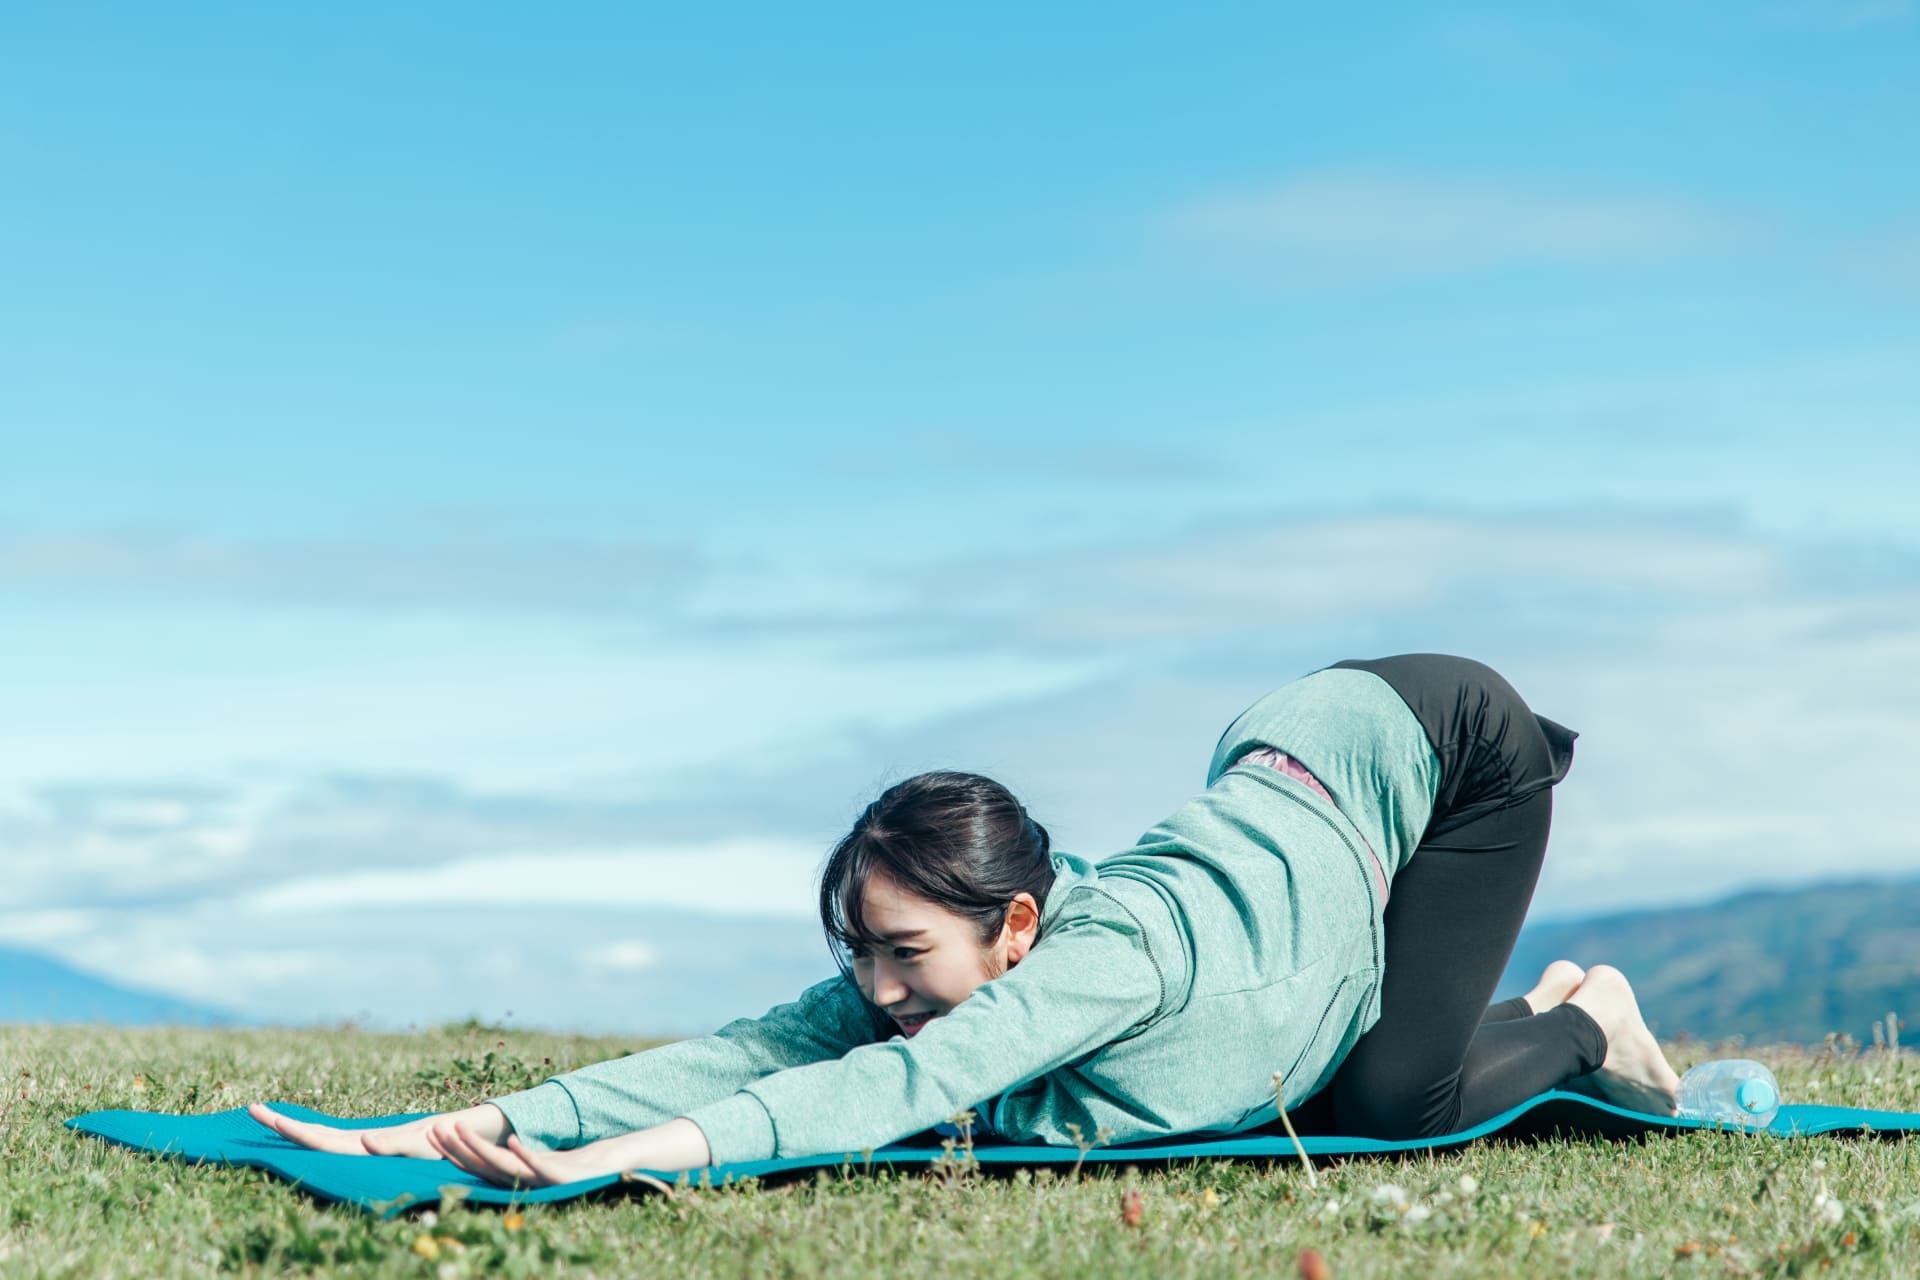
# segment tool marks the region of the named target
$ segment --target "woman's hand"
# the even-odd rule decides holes
[[[515,1135],[508,1135],[505,1145],[490,1142],[464,1122],[456,1120],[426,1133],[437,1154],[468,1173],[506,1187],[546,1187],[618,1173],[622,1167],[608,1149],[611,1139],[572,1149],[535,1151]]]
[[[676,1171],[708,1165],[711,1158],[703,1131],[684,1118],[566,1150],[536,1149],[514,1134],[503,1112],[487,1102],[462,1111],[428,1116],[402,1124],[368,1129],[349,1129],[295,1119],[256,1103],[247,1108],[252,1117],[289,1140],[314,1150],[353,1155],[394,1155],[449,1161],[466,1172],[504,1186],[543,1187],[641,1169]]]
[[[565,1150],[537,1150],[511,1134],[501,1146],[458,1115],[428,1130],[427,1139],[438,1153],[464,1171],[506,1187],[543,1187],[596,1178],[637,1169],[650,1169],[667,1172],[689,1169],[709,1163],[710,1153],[702,1130],[685,1118]]]
[[[511,1130],[504,1113],[487,1102],[458,1112],[436,1114],[394,1126],[351,1129],[296,1119],[274,1111],[259,1102],[248,1105],[248,1115],[289,1140],[311,1149],[339,1154],[399,1155],[435,1160],[444,1158],[427,1136],[437,1127],[465,1123],[477,1141],[495,1145]]]

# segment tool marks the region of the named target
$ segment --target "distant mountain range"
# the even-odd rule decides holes
[[[1550,960],[1564,957],[1586,966],[1605,962],[1622,970],[1634,987],[1642,1012],[1658,1037],[1721,1040],[1739,1036],[1750,1046],[1780,1042],[1818,1044],[1832,1031],[1871,1045],[1874,1024],[1894,1012],[1909,1027],[1920,1021],[1920,878],[1876,881],[1834,881],[1782,889],[1749,891],[1704,905],[1656,910],[1639,910],[1525,927],[1498,992],[1502,996],[1525,992]],[[1904,1044],[1920,1043],[1920,1030],[1902,1037]]]
[[[1551,959],[1566,957],[1584,965],[1610,963],[1627,973],[1650,1025],[1661,1038],[1742,1039],[1750,1045],[1786,1042],[1817,1044],[1831,1031],[1871,1044],[1873,1024],[1894,1011],[1908,1025],[1920,1021],[1920,880],[1825,882],[1788,889],[1748,891],[1710,904],[1538,923],[1524,928],[1497,995],[1522,994]],[[252,1021],[231,1012],[122,986],[36,953],[0,948],[0,1022],[104,1022],[127,1025],[239,1026]],[[1918,1029],[1902,1039],[1920,1045]]]
[[[74,1023],[103,1022],[120,1025],[240,1026],[250,1021],[232,1013],[163,995],[130,988],[78,971],[61,962],[36,953],[0,947],[0,1023]]]

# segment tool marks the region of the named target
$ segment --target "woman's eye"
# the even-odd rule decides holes
[[[848,954],[855,964],[870,964],[873,959],[872,949],[865,946],[848,946]],[[924,953],[925,948],[893,947],[891,952],[897,960],[910,960]]]

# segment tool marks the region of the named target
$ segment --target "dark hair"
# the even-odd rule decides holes
[[[1002,929],[1010,902],[1021,892],[1030,893],[1041,908],[1054,878],[1048,833],[1001,783],[980,775],[946,770],[917,774],[890,787],[871,803],[830,853],[820,876],[819,905],[821,920],[842,972],[850,971],[849,948],[879,943],[867,930],[862,911],[862,894],[871,875],[877,870],[904,890],[972,921],[984,946]]]

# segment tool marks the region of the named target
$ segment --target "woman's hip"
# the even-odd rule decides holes
[[[1437,834],[1523,799],[1564,779],[1571,765],[1576,732],[1534,712],[1505,678],[1484,663],[1454,655],[1419,653],[1334,663],[1332,668],[1368,671],[1389,685],[1418,720],[1438,758],[1440,772],[1427,834]]]

